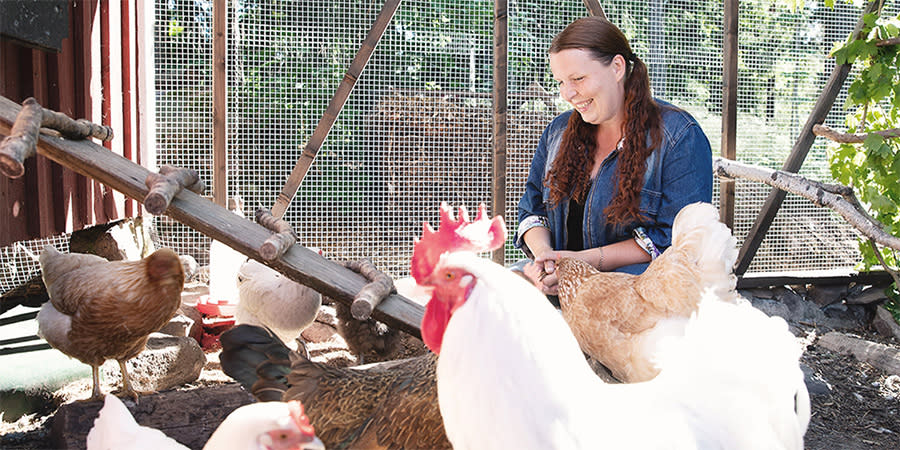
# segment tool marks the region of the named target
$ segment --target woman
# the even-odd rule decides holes
[[[556,294],[555,261],[561,257],[576,257],[603,271],[620,271],[635,274],[642,273],[652,259],[671,244],[671,227],[676,213],[687,204],[700,201],[712,202],[712,173],[711,150],[707,137],[693,118],[683,110],[652,98],[647,67],[632,51],[624,34],[609,21],[595,17],[577,19],[555,37],[549,49],[550,68],[559,85],[560,96],[575,108],[561,114],[552,121],[542,134],[532,162],[524,194],[519,203],[516,243],[533,261],[525,265],[524,273],[547,294]]]

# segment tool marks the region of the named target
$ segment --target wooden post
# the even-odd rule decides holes
[[[815,139],[812,126],[823,123],[851,69],[851,64],[836,65],[831,75],[812,110],[790,154],[784,164],[782,170],[788,172],[798,172],[807,154]],[[735,269],[735,275],[742,276],[747,270],[786,195],[781,189],[773,188],[764,203],[739,252],[738,259]],[[868,3],[861,16],[853,33],[854,39],[858,38],[864,23],[864,17],[869,14],[880,10],[884,0],[873,0]]]
[[[227,83],[226,50],[227,1],[213,1],[213,8],[213,149],[213,198],[215,203],[223,207],[227,206],[227,138],[227,130],[226,126],[227,110],[226,81]]]
[[[583,2],[588,9],[590,14],[593,16],[597,16],[602,18],[608,20],[598,0],[583,0]]]
[[[724,20],[723,63],[723,104],[721,148],[720,153],[722,157],[732,160],[736,160],[736,129],[738,81],[738,34],[739,0],[725,0]],[[735,185],[736,181],[732,179],[720,179],[720,189],[719,206],[720,220],[731,229],[734,229]]]
[[[285,185],[279,194],[272,209],[272,213],[276,218],[281,218],[287,209],[309,169],[318,151],[323,144],[351,92],[400,4],[402,0],[386,0],[372,28],[362,44],[343,79],[301,154]]]
[[[507,112],[508,106],[508,8],[507,0],[495,0],[494,4],[493,69],[493,117],[492,126],[493,130],[492,183],[492,210],[495,215],[506,216],[506,183],[508,138],[507,140],[508,116]],[[501,265],[505,264],[505,244],[492,252],[492,260]]]

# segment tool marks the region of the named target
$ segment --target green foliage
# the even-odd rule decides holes
[[[897,128],[900,117],[900,87],[900,75],[898,45],[878,45],[881,41],[900,36],[900,22],[897,17],[881,17],[877,14],[869,14],[864,17],[865,24],[860,39],[849,38],[835,47],[832,53],[838,64],[852,64],[861,68],[848,89],[847,106],[852,111],[845,120],[849,132],[868,134],[863,144],[843,144],[830,146],[829,159],[833,177],[839,182],[853,187],[861,202],[867,207],[869,214],[883,225],[884,231],[895,236],[900,232],[900,178],[900,143],[895,139],[887,139],[871,132]],[[881,264],[869,242],[865,240],[860,242],[860,249],[863,256],[862,266],[865,270]],[[880,248],[879,252],[888,268],[896,269],[899,261],[897,252],[887,248]],[[897,286],[892,287],[893,312],[897,316]]]

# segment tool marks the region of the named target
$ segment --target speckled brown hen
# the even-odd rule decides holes
[[[731,303],[738,301],[739,295],[734,291],[736,279],[732,270],[736,255],[735,241],[729,229],[719,221],[717,209],[709,203],[697,203],[686,206],[678,213],[673,224],[672,246],[655,259],[641,276],[614,272],[602,272],[579,260],[564,257],[558,262],[559,296],[562,313],[584,352],[603,364],[620,380],[626,382],[648,381],[660,372],[653,361],[658,342],[664,337],[682,334],[686,323],[695,311],[704,290],[711,289],[715,297]]]
[[[51,246],[46,246],[40,257],[42,274],[50,299],[42,308],[37,316],[39,333],[52,347],[92,367],[93,383],[92,400],[103,399],[99,384],[99,366],[109,359],[117,360],[122,371],[124,392],[137,399],[138,394],[131,386],[125,363],[144,349],[150,333],[158,330],[172,318],[180,304],[184,275],[181,262],[177,254],[169,249],[161,249],[138,261],[108,261],[98,256],[85,254],[63,254]]]
[[[304,404],[311,423],[328,449],[446,449],[451,447],[445,433],[438,405],[436,381],[436,357],[432,353],[407,359],[384,363],[372,368],[338,368],[310,361],[297,352],[292,352],[270,332],[254,325],[239,325],[221,334],[222,349],[220,360],[224,372],[238,381],[260,401],[282,401],[299,400]]]

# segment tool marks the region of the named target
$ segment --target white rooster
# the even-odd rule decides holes
[[[322,303],[322,295],[309,287],[294,281],[260,262],[250,259],[243,264],[237,274],[237,283],[239,300],[235,313],[235,323],[256,325],[268,328],[293,350],[298,350],[296,341],[301,332],[313,322]]]
[[[782,319],[769,317],[746,304],[724,303],[706,293],[682,337],[673,337],[661,344],[658,362],[662,373],[650,382],[606,385],[591,371],[567,323],[535,287],[509,270],[476,255],[504,244],[506,233],[501,216],[488,221],[483,204],[475,221],[470,223],[462,207],[458,222],[445,204],[441,206],[441,227],[436,233],[426,224],[422,239],[415,243],[411,272],[419,284],[433,290],[422,321],[422,339],[439,357],[437,372],[439,405],[448,437],[456,449],[641,448],[696,449],[803,449],[803,437],[810,417],[809,400],[798,360],[802,350]]]
[[[252,403],[238,408],[229,414],[214,432],[204,446],[204,450],[255,450],[259,449],[284,450],[324,450],[324,445],[316,436],[299,401],[286,402],[266,402]],[[107,393],[104,405],[87,436],[86,443],[87,450],[117,450],[121,449],[184,450],[188,448],[157,429],[139,425],[121,400]]]

